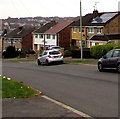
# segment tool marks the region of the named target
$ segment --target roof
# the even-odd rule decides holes
[[[52,27],[58,23],[59,22],[54,21],[50,21],[52,22],[47,23],[38,29],[33,32],[34,33],[44,33],[45,32]]]
[[[65,22],[60,22],[45,32],[47,34],[54,34],[58,33],[65,28],[69,26],[72,22],[73,21],[69,21]]]
[[[106,23],[107,22],[115,16],[118,14],[116,13],[105,13],[99,17],[95,18],[92,22],[93,23]]]
[[[108,35],[94,35],[90,40],[102,41],[115,40],[120,40],[120,34],[110,34]]]
[[[107,23],[112,19],[118,15],[120,14],[120,12],[107,12],[109,13],[105,12],[101,12],[103,13],[98,13],[98,15],[95,19],[93,13],[86,14],[86,15],[82,17],[82,25],[85,26],[103,26]],[[75,27],[76,25],[76,27],[80,26],[80,19],[79,19],[75,21],[74,21],[72,25],[71,26],[71,27]]]
[[[108,41],[110,39],[105,35],[95,35],[89,40],[101,41]]]
[[[5,37],[6,38],[22,38],[34,31],[36,29],[33,27],[29,27],[21,26],[23,27],[19,27],[12,31],[8,33]]]

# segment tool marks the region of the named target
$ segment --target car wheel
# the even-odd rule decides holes
[[[39,60],[39,58],[37,61],[38,65],[42,65],[41,64]]]
[[[102,63],[98,63],[98,69],[101,73],[103,71],[103,67]]]
[[[117,69],[117,70],[120,74],[120,64],[118,64]]]
[[[61,61],[60,63],[63,64],[65,62]]]
[[[45,63],[48,67],[49,63],[48,60],[47,59]]]

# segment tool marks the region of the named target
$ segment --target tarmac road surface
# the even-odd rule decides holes
[[[17,81],[21,81],[28,85],[29,85],[39,90],[46,95],[63,103],[72,107],[89,115],[93,117],[118,117],[118,87],[119,89],[118,83],[119,75],[117,72],[113,71],[100,72],[98,71],[96,66],[83,65],[79,64],[78,65],[74,64],[64,64],[60,65],[44,66],[37,66],[37,64],[33,62],[34,63],[3,63],[3,74],[17,80]]]

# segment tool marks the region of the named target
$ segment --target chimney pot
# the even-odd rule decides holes
[[[94,19],[99,16],[98,11],[99,10],[94,10],[93,13],[93,19]]]

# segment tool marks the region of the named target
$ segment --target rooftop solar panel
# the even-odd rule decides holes
[[[115,16],[117,13],[106,13],[104,14],[99,17],[95,18],[92,22],[93,23],[105,23]]]

